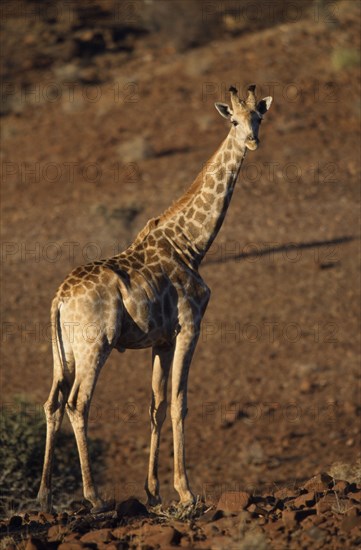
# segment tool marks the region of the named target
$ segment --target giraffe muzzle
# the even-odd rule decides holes
[[[258,148],[260,141],[259,143],[259,139],[252,136],[252,137],[247,138],[246,143],[245,141],[246,147],[250,150],[255,150]]]

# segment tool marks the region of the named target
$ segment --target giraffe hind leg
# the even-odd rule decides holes
[[[53,458],[57,434],[61,426],[65,408],[68,399],[70,388],[74,379],[74,355],[70,344],[67,339],[66,334],[61,332],[61,330],[57,331],[55,321],[53,327],[53,381],[49,396],[44,405],[44,409],[46,420],[46,440],[44,462],[41,482],[38,497],[40,504],[42,510],[50,511],[52,503],[52,491],[51,489],[52,481]]]
[[[99,373],[107,358],[112,348],[108,347],[97,350],[94,350],[93,357],[90,363],[85,362],[84,359],[79,358],[76,362],[75,373],[75,377],[66,407],[66,411],[73,429],[78,450],[82,476],[84,498],[89,501],[93,506],[92,512],[97,512],[105,510],[108,506],[99,495],[94,483],[91,469],[87,435],[89,413],[91,401]]]
[[[38,497],[42,511],[51,511],[52,503],[51,485],[52,477],[53,460],[56,438],[62,422],[65,406],[67,400],[69,389],[67,381],[54,378],[53,384],[48,398],[44,405],[44,410],[46,418],[46,442],[44,462],[42,477]]]

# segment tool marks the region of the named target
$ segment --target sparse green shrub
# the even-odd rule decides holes
[[[354,67],[360,65],[361,58],[360,57],[360,53],[357,49],[341,48],[335,48],[332,54],[332,62],[333,66],[336,70],[340,70]]]
[[[44,455],[46,432],[46,423],[42,407],[33,404],[21,398],[17,398],[11,405],[3,405],[0,418],[0,515],[8,515],[13,511],[19,511],[33,506],[39,488]],[[58,507],[69,503],[81,486],[81,475],[75,439],[72,431],[63,429],[59,432],[54,455],[53,488],[54,504]],[[89,446],[94,466],[100,463],[98,458],[104,448],[100,440],[89,440]]]

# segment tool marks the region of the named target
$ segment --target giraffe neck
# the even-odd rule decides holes
[[[240,169],[246,153],[245,143],[237,141],[235,127],[232,127],[228,135],[219,148],[203,168],[186,193],[171,206],[160,218],[159,227],[163,227],[166,235],[187,263],[197,269],[220,229],[226,214]]]

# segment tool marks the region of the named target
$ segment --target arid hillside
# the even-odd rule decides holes
[[[77,3],[3,3],[1,156],[2,270],[1,314],[2,320],[1,400],[4,412],[16,408],[18,395],[31,402],[34,418],[40,416],[51,385],[52,367],[49,308],[56,289],[72,267],[122,251],[150,218],[162,212],[185,191],[229,131],[227,124],[213,108],[216,101],[229,102],[228,86],[235,85],[243,96],[249,84],[256,83],[258,97],[273,95],[274,101],[260,131],[261,147],[247,155],[225,222],[199,271],[213,292],[190,373],[187,425],[187,460],[192,488],[209,505],[227,491],[245,491],[252,496],[272,497],[280,489],[295,491],[289,498],[299,497],[304,481],[322,472],[349,483],[342,490],[359,494],[361,390],[359,318],[360,289],[359,254],[360,112],[360,4],[352,0],[332,1],[276,2],[272,9],[254,2],[105,1]],[[150,350],[128,351],[124,354],[113,351],[99,379],[92,405],[89,435],[104,443],[97,475],[102,494],[119,502],[131,496],[145,502],[144,483],[149,452]],[[360,510],[349,496],[356,520],[350,529],[343,509],[316,510],[317,494],[333,491],[334,483],[328,478],[307,505],[321,520],[316,526],[321,535],[304,535],[312,527],[299,516],[279,521],[279,531],[264,528],[259,511],[247,508],[247,530],[233,520],[216,530],[207,527],[204,538],[171,537],[161,548],[187,540],[188,548],[239,548],[249,526],[257,526],[261,542],[243,548],[344,548],[361,543]],[[171,422],[167,419],[163,430],[160,457],[160,478],[165,505],[174,500]],[[144,546],[131,537],[119,546],[109,537],[99,547],[157,547],[157,541]],[[68,499],[81,500],[80,489]]]

